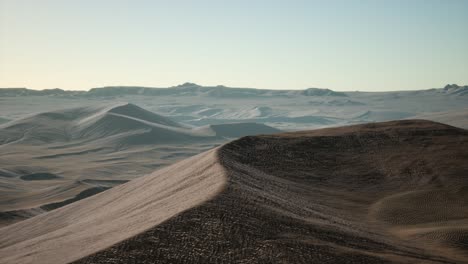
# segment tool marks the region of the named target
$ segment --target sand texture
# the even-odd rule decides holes
[[[0,229],[0,255],[3,263],[64,263],[72,261],[79,263],[468,263],[468,177],[468,131],[424,120],[406,120],[270,135],[245,137],[99,194],[33,218]]]
[[[265,125],[252,123],[241,123],[192,127],[128,103],[114,103],[110,105],[69,108],[34,114],[0,125],[0,227],[17,222],[95,194],[149,173],[242,136],[278,132],[279,130]]]

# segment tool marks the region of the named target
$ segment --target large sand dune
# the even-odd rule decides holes
[[[242,123],[197,127],[188,126],[128,103],[114,103],[109,105],[69,108],[35,114],[0,125],[0,226],[12,223],[94,194],[127,181],[152,172],[156,169],[194,155],[241,136],[279,132],[279,130],[265,125],[250,123]]]
[[[79,263],[389,263],[468,263],[467,237],[468,231],[467,197],[468,147],[468,131],[423,120],[408,120],[263,136],[245,137],[99,194],[37,217],[0,229],[0,255],[3,263],[64,263],[72,261]]]
[[[11,143],[34,144],[81,141],[79,143],[93,141],[105,141],[107,146],[123,146],[143,144],[147,145],[152,144],[178,142],[176,143],[199,141],[206,139],[210,140],[214,137],[229,137],[231,133],[237,137],[251,133],[255,134],[280,132],[279,130],[263,125],[252,123],[242,123],[224,124],[229,127],[230,134],[219,125],[211,127],[210,131],[181,124],[170,119],[128,103],[120,103],[102,107],[82,107],[46,112],[33,115],[29,117],[13,121],[0,125],[0,146]]]
[[[158,171],[150,175],[140,178],[84,200],[50,212],[1,229],[0,254],[2,263],[66,263],[110,246],[121,240],[131,237],[207,200],[216,195],[226,182],[222,166],[217,162],[216,151],[212,150]]]
[[[42,143],[46,143],[67,142],[77,140],[101,140],[102,138],[118,140],[120,144],[139,143],[130,139],[136,136],[145,136],[149,134],[153,135],[150,140],[160,142],[166,142],[188,140],[192,137],[201,136],[208,136],[195,134],[188,128],[167,118],[145,110],[134,105],[125,103],[102,107],[82,107],[41,113],[27,118],[14,121],[4,124],[0,127],[1,131],[0,135],[2,138],[0,142],[7,143],[11,142]],[[147,145],[155,142],[146,142]]]

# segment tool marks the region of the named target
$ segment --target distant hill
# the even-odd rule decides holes
[[[0,88],[0,97],[6,97],[27,96],[53,96],[74,95],[82,95],[86,93],[85,91],[68,91],[56,88],[54,89],[36,90],[24,88]]]
[[[300,94],[307,96],[336,96],[347,97],[347,94],[343,92],[336,92],[329,89],[310,88],[309,88],[305,90]]]
[[[140,87],[136,86],[114,86],[97,88],[93,88],[88,91],[67,91],[60,89],[34,90],[23,88],[0,88],[0,97],[31,96],[61,96],[68,95],[73,96],[96,97],[109,97],[129,95],[162,96],[202,96],[213,97],[236,98],[261,97],[276,97],[299,96],[347,96],[346,93],[336,92],[329,89],[311,88],[304,90],[275,90],[247,88],[231,88],[223,86],[202,86],[192,83],[184,83],[184,84],[172,87],[166,88]]]
[[[88,91],[71,91],[54,88],[56,89],[35,90],[24,88],[0,88],[0,97],[33,96],[66,96],[89,97],[112,97],[130,95],[159,96],[204,96],[209,97],[232,98],[267,97],[294,97],[298,96],[327,97],[346,97],[355,92],[339,92],[328,89],[320,88],[309,88],[302,90],[286,90],[266,89],[244,88],[233,88],[220,85],[216,86],[203,86],[193,83],[186,83],[166,88],[161,88],[134,86],[113,86],[93,88]],[[459,86],[455,84],[451,84],[439,89],[433,89],[413,91],[396,91],[400,93],[429,92],[433,91],[444,94],[464,96],[468,94],[468,86]]]
[[[444,93],[463,96],[468,95],[468,85],[463,86],[459,86],[455,84],[450,84],[452,85],[446,85],[441,91]]]

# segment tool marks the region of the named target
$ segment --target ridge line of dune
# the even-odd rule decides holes
[[[424,240],[412,245],[407,241],[388,235],[384,223],[361,222],[362,217],[368,217],[368,209],[378,198],[395,192],[432,186],[432,182],[422,181],[419,176],[403,170],[419,161],[431,164],[433,171],[421,171],[425,174],[441,177],[442,183],[464,183],[449,161],[448,154],[460,157],[466,152],[436,148],[440,146],[466,146],[466,131],[437,123],[419,120],[407,120],[310,131],[285,133],[269,136],[245,137],[176,164],[170,167],[183,170],[178,173],[187,176],[165,185],[158,181],[140,182],[161,184],[168,188],[159,188],[164,198],[160,206],[176,201],[174,206],[179,206],[181,200],[174,197],[168,189],[173,188],[176,196],[181,190],[200,185],[192,191],[205,193],[211,185],[206,183],[206,177],[224,176],[219,186],[200,202],[192,205],[167,218],[120,240],[116,239],[101,248],[74,258],[79,263],[107,263],[113,261],[155,259],[168,262],[175,256],[182,262],[199,260],[205,256],[205,263],[221,260],[228,263],[235,263],[236,257],[250,263],[262,260],[266,263],[282,259],[278,252],[287,253],[290,248],[297,249],[300,258],[319,259],[323,256],[343,260],[351,258],[360,263],[374,263],[378,260],[390,260],[401,263],[416,261],[449,263],[457,256],[443,255],[430,251]],[[142,221],[136,221],[132,217],[147,213],[150,195],[123,209],[124,220],[131,221],[141,227]],[[118,192],[117,206],[143,191],[133,184]],[[30,243],[20,245],[20,257],[6,263],[32,263],[18,260],[28,259],[29,255],[37,253]],[[90,223],[99,225],[108,214],[102,216],[89,215]],[[398,174],[380,172],[390,164],[397,164]],[[451,171],[438,175],[439,167],[433,167],[440,163]],[[436,156],[424,156],[421,151],[429,147]],[[329,168],[340,169],[341,164],[346,164],[340,173],[332,173]],[[66,262],[61,259],[47,259],[47,263]],[[297,255],[293,252],[282,260],[292,260]],[[389,155],[392,159],[384,161],[382,155]],[[54,239],[54,232],[44,237]],[[326,251],[331,244],[336,251]],[[74,234],[73,239],[80,239],[79,234]],[[58,255],[64,255],[63,251],[54,251]],[[368,176],[367,171],[372,171],[372,179]],[[0,248],[4,239],[0,235]],[[419,170],[425,169],[423,165],[418,165]],[[128,224],[119,226],[125,230]],[[193,197],[182,194],[182,198]],[[351,191],[358,195],[351,197]],[[346,151],[347,156],[339,156]],[[5,252],[0,249],[0,257]]]
[[[67,263],[85,257],[145,231],[183,212],[206,202],[214,198],[224,189],[226,182],[226,174],[218,159],[218,147],[149,174],[96,195],[49,212],[0,229],[0,258],[3,263]]]

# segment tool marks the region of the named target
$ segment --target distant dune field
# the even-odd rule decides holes
[[[420,115],[429,115],[433,113],[466,111],[468,99],[468,85],[449,84],[442,88],[434,88],[422,90],[404,91],[372,92],[351,91],[343,92],[322,88],[309,88],[302,90],[282,90],[226,87],[221,85],[217,86],[204,86],[191,83],[185,83],[174,87],[160,88],[129,86],[120,86],[93,88],[88,91],[73,91],[57,89],[42,90],[40,91],[23,88],[11,89],[0,89],[0,123],[24,117],[32,113],[57,111],[66,108],[81,108],[85,106],[93,107],[113,105],[117,102],[128,102],[181,123],[198,126],[232,123],[261,123],[286,131],[305,130],[370,122],[378,122],[409,118],[413,119]]]
[[[239,123],[212,125],[197,127],[186,125],[128,103],[115,103],[106,105],[69,108],[33,114],[0,125],[0,226],[8,225],[85,198],[130,180],[150,173],[157,169],[194,155],[241,136],[272,133],[276,133],[280,130],[261,124],[251,123]]]
[[[0,229],[0,255],[3,263],[183,263],[468,263],[468,181],[466,177],[468,170],[468,131],[450,126],[423,120],[404,120],[270,135],[248,136],[203,153],[91,197],[12,225]]]

